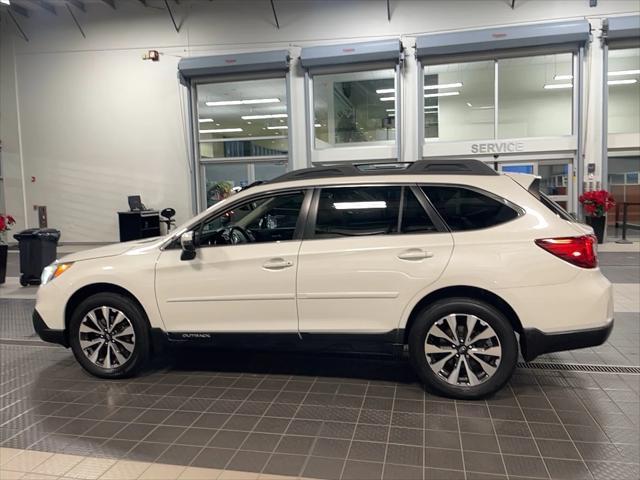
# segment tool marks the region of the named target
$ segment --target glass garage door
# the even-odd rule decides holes
[[[499,171],[505,172],[531,174],[537,175],[541,177],[540,186],[540,190],[568,211],[575,212],[575,207],[573,204],[573,191],[572,184],[569,172],[571,171],[571,159],[565,160],[548,160],[528,162],[499,163]]]

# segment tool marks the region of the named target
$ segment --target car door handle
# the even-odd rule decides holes
[[[279,270],[293,266],[293,261],[287,261],[281,258],[273,258],[266,262],[262,267],[269,270]]]
[[[435,255],[431,252],[429,252],[419,249],[410,249],[398,254],[398,258],[402,260],[415,261],[423,260],[424,259],[433,257]]]

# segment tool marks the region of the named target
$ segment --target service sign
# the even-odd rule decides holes
[[[471,153],[476,154],[496,154],[507,153],[524,152],[525,147],[523,142],[515,141],[507,141],[503,142],[495,142],[475,143],[471,144]]]

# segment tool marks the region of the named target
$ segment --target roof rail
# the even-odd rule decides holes
[[[289,181],[354,176],[415,174],[436,175],[479,175],[488,176],[499,175],[493,168],[481,161],[473,159],[453,160],[421,160],[413,162],[369,163],[361,163],[324,166],[301,169],[288,172],[269,181],[266,183],[276,183]]]

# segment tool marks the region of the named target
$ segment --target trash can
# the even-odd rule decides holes
[[[19,242],[20,262],[20,283],[22,286],[39,284],[41,274],[44,268],[56,259],[58,241],[60,237],[60,231],[53,229],[47,229],[33,228],[19,232],[13,236]]]

